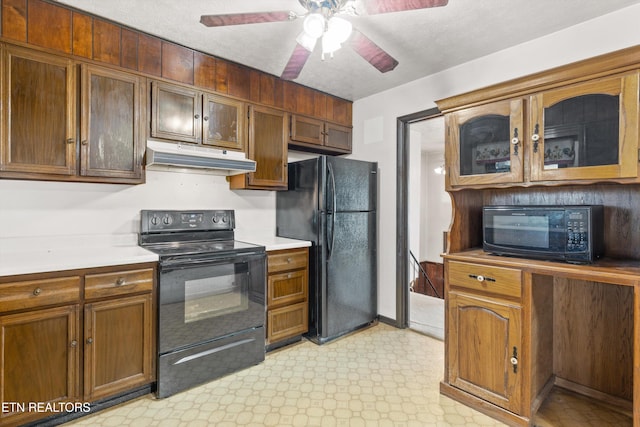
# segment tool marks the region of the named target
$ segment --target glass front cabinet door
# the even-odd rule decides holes
[[[541,93],[531,97],[530,141],[531,181],[576,180],[594,180],[624,178],[634,178],[638,176],[638,73],[579,84]]]
[[[523,100],[517,99],[497,102],[485,105],[469,108],[451,113],[446,116],[447,138],[446,150],[450,166],[446,172],[450,175],[448,181],[451,186],[468,185],[484,185],[489,184],[523,182]]]

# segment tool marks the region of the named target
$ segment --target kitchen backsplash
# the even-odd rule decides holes
[[[195,172],[147,171],[145,185],[125,185],[9,180],[0,180],[0,238],[12,237],[123,234],[137,233],[139,226],[139,211],[145,209],[235,209],[237,228],[275,234],[275,193],[270,191],[231,191],[224,176]]]

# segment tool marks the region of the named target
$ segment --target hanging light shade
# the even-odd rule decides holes
[[[340,44],[345,42],[351,34],[352,30],[352,23],[342,18],[336,17],[334,16],[329,19],[327,26],[327,33],[331,34]]]
[[[320,37],[324,33],[325,29],[325,18],[321,14],[315,13],[311,13],[305,17],[303,24],[303,29],[306,34],[311,37],[316,39]]]

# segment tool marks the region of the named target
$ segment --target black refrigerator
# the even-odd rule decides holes
[[[288,163],[288,191],[278,192],[276,198],[276,223],[278,236],[311,241],[309,289],[309,326],[308,339],[321,344],[373,323],[377,316],[377,163],[367,162],[328,156]]]

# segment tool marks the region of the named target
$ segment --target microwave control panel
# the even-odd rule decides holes
[[[566,211],[567,248],[567,252],[586,252],[589,248],[589,230],[588,228],[589,220],[588,216],[589,214],[588,210],[572,209]]]

